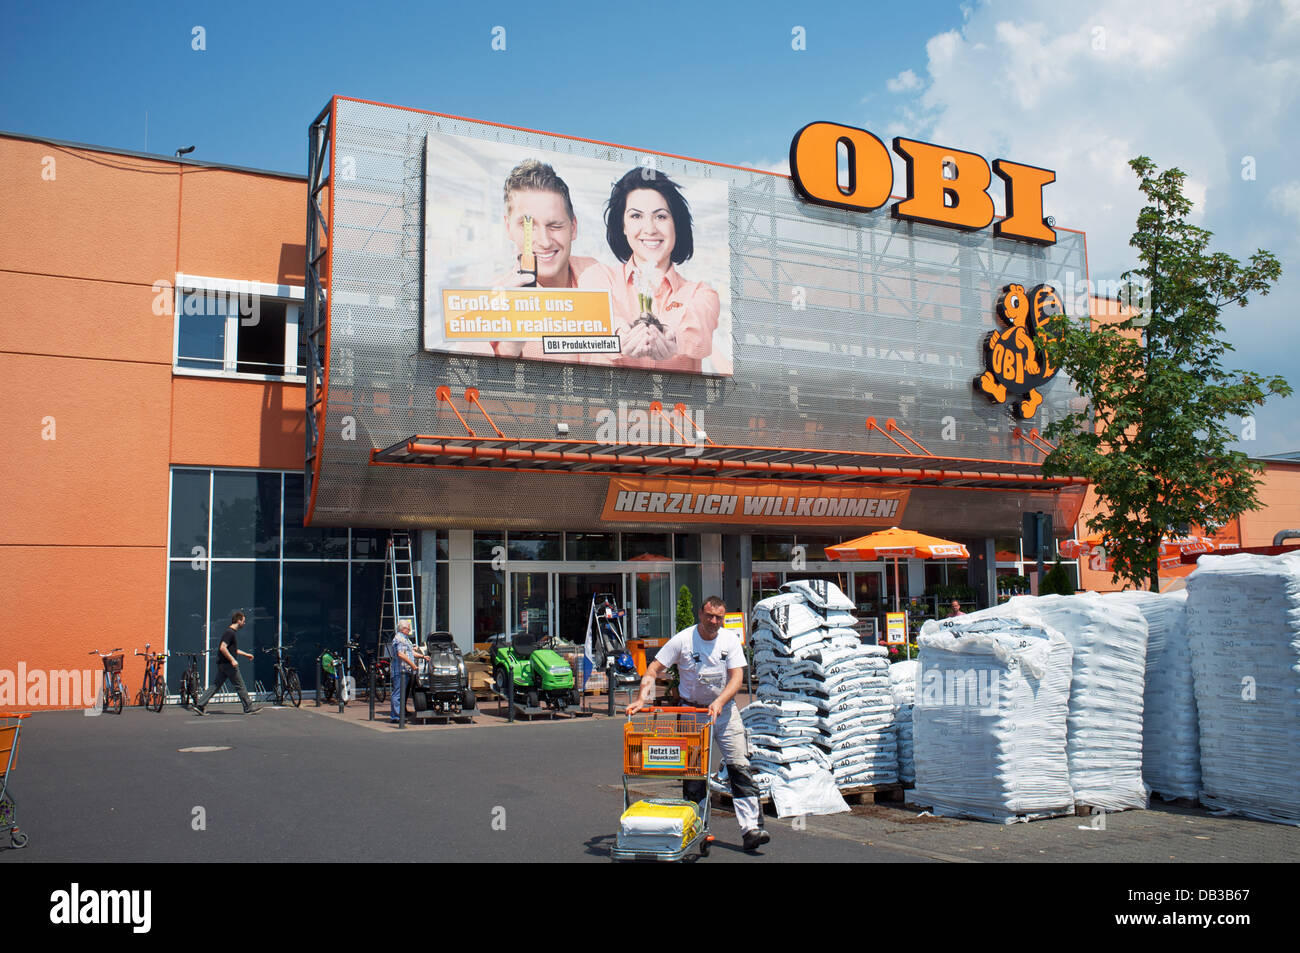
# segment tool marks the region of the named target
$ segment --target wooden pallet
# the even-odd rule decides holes
[[[858,785],[840,789],[841,795],[848,804],[903,803],[905,793],[903,784],[898,782],[884,784]]]

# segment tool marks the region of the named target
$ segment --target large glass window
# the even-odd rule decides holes
[[[240,659],[240,672],[248,691],[256,691],[258,679],[269,690],[273,663],[270,656],[258,650],[263,647],[276,645],[278,641],[280,613],[279,564],[275,561],[215,561],[211,563],[210,634],[210,648],[215,650],[219,644],[221,635],[230,624],[231,614],[241,610],[246,616],[245,626],[237,632],[238,649],[254,654],[251,664],[247,659]],[[217,664],[218,656],[212,655],[212,665]]]
[[[566,533],[565,538],[566,558],[570,560],[583,561],[617,561],[617,535],[612,533]]]
[[[209,508],[211,473],[207,470],[174,470],[172,476],[170,545],[169,550],[171,556],[194,558],[208,555]]]
[[[258,304],[255,321],[252,315],[241,319],[239,323],[237,346],[237,371],[241,373],[280,376],[285,373],[286,310],[289,306],[285,302],[262,299]]]
[[[637,533],[623,533],[622,538],[622,560],[671,560],[673,552],[669,534]]]
[[[204,560],[172,561],[168,587],[167,652],[206,652],[208,632],[207,616],[208,562]],[[166,660],[166,672],[169,693],[179,693],[181,675],[189,665],[190,659],[177,656]],[[207,679],[206,658],[198,658],[198,668],[201,678]]]
[[[223,295],[189,292],[180,298],[177,328],[177,365],[184,368],[221,372],[225,362],[225,340],[227,320],[227,298]]]
[[[239,633],[239,648],[254,653],[254,662],[242,661],[241,673],[249,690],[272,687],[274,659],[260,648],[295,643],[285,658],[297,666],[305,689],[314,687],[315,662],[323,647],[338,651],[350,635],[373,647],[380,626],[382,602],[389,569],[385,557],[388,531],[302,527],[302,473],[179,468],[172,471],[167,647],[171,651],[212,651],[234,611],[244,611],[248,623]],[[445,629],[448,616],[446,551],[436,545],[425,555],[435,573],[434,624]],[[167,664],[169,691],[176,692],[188,660],[177,658]],[[211,677],[211,655],[205,655],[199,666],[205,684]]]
[[[335,653],[342,652],[348,632],[347,600],[348,596],[348,565],[341,563],[284,562],[283,567],[283,629],[285,643],[295,643],[290,656],[299,669],[304,688],[314,686],[316,660],[325,648]]]
[[[498,556],[497,546],[504,548],[504,533],[492,531],[474,531],[473,536],[473,560],[491,561]]]
[[[508,555],[511,560],[560,560],[563,555],[561,540],[562,533],[556,532],[544,532],[532,533],[511,531],[508,535]]]
[[[756,561],[777,561],[788,562],[791,557],[791,550],[794,544],[795,540],[793,535],[753,535],[752,540],[752,547],[751,560]]]
[[[667,638],[675,634],[674,613],[675,601],[670,582],[670,574],[666,572],[638,572],[635,576],[636,602],[636,637],[641,638]]]
[[[516,641],[522,643],[535,643],[550,635],[549,573],[541,572],[513,572],[511,576],[513,613],[515,617],[512,629]]]
[[[701,570],[699,564],[677,564],[674,568],[677,589],[673,594],[673,632],[676,632],[676,605],[682,585],[689,589],[692,606],[691,610],[693,622],[703,600],[709,593],[702,593]]]
[[[475,643],[488,642],[492,636],[506,632],[504,616],[504,589],[505,575],[503,571],[495,570],[487,562],[474,565],[474,632],[473,639]]]
[[[281,473],[235,472],[218,472],[213,473],[212,556],[217,557],[256,558],[278,558],[280,545],[281,499]]]
[[[295,300],[292,288],[187,276],[177,297],[175,368],[218,375],[245,374],[267,377],[297,376],[305,366],[298,328],[301,305]]]
[[[680,533],[674,535],[674,553],[677,560],[687,562],[699,562],[701,558],[701,543],[699,534],[684,534]]]
[[[307,527],[303,526],[304,512],[304,486],[302,473],[285,474],[284,500],[284,554],[286,558],[331,559],[348,559],[349,537],[347,528]]]
[[[375,651],[379,643],[384,590],[388,574],[388,565],[383,562],[353,562],[351,569],[351,599],[349,633],[366,651]]]

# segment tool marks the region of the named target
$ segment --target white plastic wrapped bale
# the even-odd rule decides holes
[[[1140,591],[1107,594],[1102,598],[1134,606],[1146,619],[1148,627],[1143,723],[1143,779],[1153,792],[1167,798],[1198,798],[1201,785],[1199,731],[1185,609],[1188,592],[1182,591],[1162,594]]]
[[[913,713],[916,682],[920,663],[916,660],[906,660],[892,664],[889,669],[890,686],[895,708],[895,721],[898,743],[898,764],[899,780],[905,784],[913,783],[915,779]]]
[[[938,814],[1007,823],[1068,813],[1074,809],[1074,794],[1070,787],[1066,742],[1073,651],[1064,636],[1046,625],[992,618],[937,628],[928,624],[922,629],[914,711],[916,786],[909,801],[930,807]]]
[[[1200,731],[1202,802],[1209,807],[1262,820],[1300,825],[1300,552],[1271,557],[1247,554],[1202,557],[1187,581],[1187,618]]]
[[[1107,601],[1095,592],[1068,596],[1014,597],[1003,605],[966,615],[962,620],[1004,617],[1045,625],[1065,635],[1073,648],[1073,669],[1070,702],[1068,748],[1071,786],[1079,803],[1111,811],[1147,807],[1149,793],[1142,779],[1143,716],[1147,623],[1134,607]]]

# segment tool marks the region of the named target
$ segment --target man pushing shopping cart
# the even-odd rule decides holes
[[[684,705],[708,710],[713,726],[713,737],[727,767],[736,817],[743,837],[743,850],[752,851],[771,840],[764,828],[758,790],[750,772],[746,731],[733,699],[742,686],[746,660],[739,636],[722,628],[726,610],[724,599],[711,595],[700,608],[697,624],[681,631],[660,648],[642,679],[639,698],[626,708],[629,716],[650,705],[654,696],[656,679],[676,663],[679,675],[679,691]],[[683,799],[697,802],[708,797],[706,780],[683,780]]]

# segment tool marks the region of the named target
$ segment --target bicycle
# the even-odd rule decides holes
[[[292,644],[284,646],[263,647],[262,652],[275,655],[274,669],[275,677],[274,697],[276,705],[282,705],[287,698],[295,707],[300,707],[302,695],[299,677],[295,668],[284,661],[284,654]]]
[[[387,686],[386,679],[388,675],[386,668],[375,657],[374,651],[357,648],[352,654],[352,669],[357,691],[368,690],[372,669],[374,674],[376,701],[381,702],[387,699]]]
[[[348,650],[360,648],[357,642],[345,641],[343,652],[335,653],[327,649],[323,651],[320,657],[320,666],[322,677],[321,691],[327,704],[337,700],[341,713],[348,702],[355,696],[355,679],[352,686],[348,686],[349,678],[345,661],[345,654]]]
[[[189,665],[181,676],[179,700],[182,708],[188,709],[192,703],[196,702],[202,691],[202,679],[198,666],[197,659],[208,654],[205,652],[171,652],[169,656],[186,657],[190,659]]]
[[[134,656],[143,655],[147,662],[139,697],[142,704],[149,710],[160,712],[164,703],[166,692],[166,686],[161,663],[166,657],[165,653],[150,653],[151,644],[147,642],[145,652],[135,651]]]
[[[121,714],[127,692],[121,674],[124,658],[121,647],[105,653],[93,649],[88,655],[97,655],[101,658],[105,675],[101,691],[102,711],[107,712],[112,705],[115,714]]]

